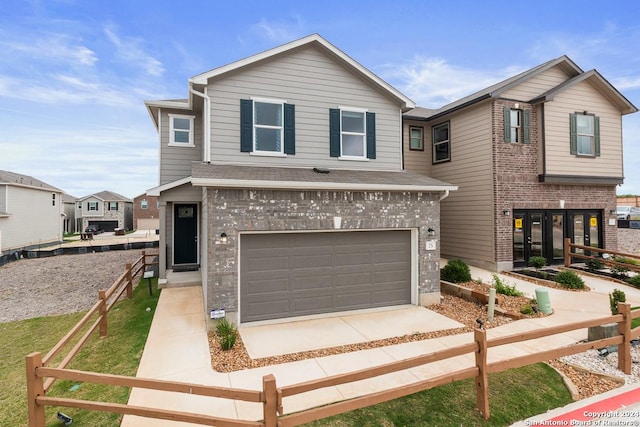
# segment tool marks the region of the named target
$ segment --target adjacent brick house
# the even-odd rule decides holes
[[[190,78],[188,99],[145,102],[160,138],[160,185],[146,193],[160,197],[160,280],[167,285],[167,270],[200,269],[207,311],[225,307],[228,316],[243,322],[403,304],[428,304],[439,301],[439,253],[440,203],[456,186],[402,169],[402,114],[415,106],[411,100],[316,34]]]
[[[138,230],[155,230],[159,229],[159,204],[157,196],[150,196],[145,193],[134,198],[133,201],[133,218],[134,228]]]
[[[442,203],[442,256],[460,258],[477,265],[496,270],[506,270],[526,264],[530,256],[544,256],[550,264],[562,262],[563,254],[562,240],[568,236],[574,243],[617,249],[616,186],[623,181],[622,156],[622,115],[636,112],[637,108],[631,103],[595,70],[585,72],[564,55],[437,110],[417,108],[404,114],[404,142],[405,168],[459,185],[459,190]],[[415,150],[418,133],[422,135],[424,151]]]

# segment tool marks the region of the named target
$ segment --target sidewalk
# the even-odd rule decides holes
[[[278,387],[361,369],[432,352],[472,341],[471,333],[359,351],[222,374],[211,369],[204,315],[202,313],[203,302],[201,287],[163,289],[137,375],[143,377],[256,390],[262,390],[262,376],[274,374]],[[382,330],[374,325],[402,324],[402,312],[372,312],[336,325],[335,317],[300,322],[301,328],[284,328],[285,324],[271,325],[273,335],[268,336],[268,326],[260,333],[250,335],[261,327],[241,328],[241,333],[248,349],[261,355],[274,354],[281,343],[288,343],[288,351],[300,351],[296,344],[309,345],[300,336],[323,337],[322,348],[363,340],[360,336],[368,332],[353,333],[354,325],[365,324],[370,331]],[[449,370],[474,366],[473,355],[469,354],[368,380],[332,387],[283,399],[285,414],[423,380]],[[489,338],[576,321],[609,316],[608,292],[619,285],[585,276],[585,282],[592,288],[592,292],[572,292],[549,289],[554,314],[545,318],[525,319],[486,331]],[[182,394],[133,389],[129,401],[130,405],[157,407],[179,411],[190,411],[226,418],[256,420],[262,419],[262,406],[257,404]],[[490,362],[569,345],[586,338],[586,329],[539,339],[524,344],[500,346],[488,354]],[[530,295],[534,295],[537,285],[502,275],[503,280]],[[146,426],[150,421],[141,417],[125,416],[121,425],[125,427]],[[434,317],[429,322],[431,328],[447,329],[451,327],[450,319]],[[491,282],[491,273],[472,267],[472,277]],[[640,291],[628,289],[627,301],[634,305],[640,305]],[[173,421],[153,420],[153,426],[191,426]]]

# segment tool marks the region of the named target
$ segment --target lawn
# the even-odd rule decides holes
[[[466,426],[507,426],[517,421],[545,412],[550,409],[563,406],[572,402],[570,394],[564,385],[558,373],[546,364],[537,364],[489,375],[490,405],[490,421],[483,421],[476,409],[476,397],[474,379],[449,384],[384,403],[306,424],[307,427],[338,427],[357,426],[361,427],[388,426],[410,426],[415,427],[426,426],[452,427]]]
[[[0,389],[0,426],[27,426],[25,356],[33,351],[47,352],[74,326],[84,313],[76,313],[67,315],[37,318],[13,322],[0,323],[0,376],[3,385]],[[135,289],[131,300],[123,300],[114,305],[108,316],[108,336],[104,338],[92,337],[72,362],[69,368],[132,376],[135,375],[144,346],[159,295],[154,282],[153,296],[149,296],[147,282],[143,280]],[[90,399],[121,403],[127,403],[130,389],[97,385],[81,384],[59,380],[51,388],[47,395],[83,399]],[[69,408],[47,408],[47,426],[61,426],[55,415],[58,410],[66,413],[73,417],[74,425],[97,426],[119,425],[120,415],[87,411]]]

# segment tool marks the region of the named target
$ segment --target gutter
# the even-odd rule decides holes
[[[205,92],[197,92],[190,84],[189,91],[195,95],[203,98],[204,100],[203,118],[204,126],[204,138],[203,145],[204,143],[203,158],[203,162],[210,162],[211,158],[211,148],[210,144],[211,140],[210,136],[210,108],[211,100],[207,93],[207,89],[205,85]]]
[[[450,190],[449,189],[445,189],[443,193],[439,199],[439,203],[440,202],[449,196],[450,192]]]

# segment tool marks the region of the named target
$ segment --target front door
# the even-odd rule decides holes
[[[197,264],[197,259],[197,208],[197,204],[176,204],[174,208],[174,241],[173,264]]]
[[[545,249],[546,235],[545,216],[544,212],[522,211],[516,211],[514,214],[514,224],[513,247],[514,263],[524,264],[533,256],[546,256],[546,247]]]
[[[570,214],[570,236],[574,244],[586,246],[600,247],[601,237],[601,214],[598,212],[589,211],[585,212],[575,212]],[[576,248],[575,253],[584,253],[584,250]],[[591,254],[587,251],[586,256]]]

